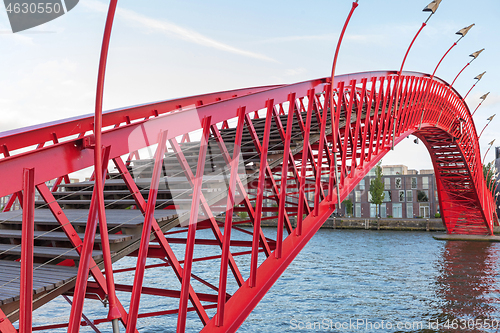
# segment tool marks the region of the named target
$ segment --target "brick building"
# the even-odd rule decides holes
[[[434,174],[434,170],[408,170],[407,166],[401,165],[386,165],[382,166],[383,172],[382,178],[385,186],[384,197],[384,201],[380,208],[380,216],[383,218],[387,217],[400,218],[434,218],[439,211],[439,204]],[[358,184],[348,197],[353,202],[353,212],[352,216],[363,218],[376,218],[376,205],[370,203],[370,195],[369,190],[371,180],[375,178],[375,171],[373,168]],[[346,214],[345,204],[342,211]]]
[[[495,150],[495,163],[497,175],[496,181],[499,182],[500,180],[500,174],[499,176],[500,170],[500,147],[496,147]],[[497,215],[498,216],[500,216],[500,186],[498,186],[495,195],[496,195]],[[497,182],[496,186],[498,184]]]

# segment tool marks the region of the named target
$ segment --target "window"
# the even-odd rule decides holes
[[[428,194],[428,190],[417,190],[417,201],[420,202],[427,202],[429,201]]]
[[[417,187],[417,177],[412,177],[411,180],[411,187],[412,189],[416,189]]]
[[[384,188],[386,189],[390,189],[390,178],[384,178]]]
[[[386,202],[391,202],[392,200],[391,191],[384,191],[384,197],[383,201]]]
[[[395,188],[397,189],[401,189],[402,187],[402,185],[401,178],[395,178]]]
[[[381,218],[385,218],[387,217],[387,213],[386,204],[384,203],[383,202],[380,206],[380,214]]]
[[[422,188],[424,189],[428,189],[429,187],[429,177],[422,177]]]
[[[404,190],[400,190],[399,193],[399,200],[400,202],[404,202],[405,200],[405,192]]]
[[[425,218],[429,218],[430,214],[429,203],[421,203],[420,205],[419,203],[420,215],[421,217]]]
[[[400,203],[393,203],[392,207],[393,213],[393,217],[396,218],[402,218],[402,204]]]
[[[370,204],[370,217],[373,218],[377,217],[376,213],[377,211],[377,205],[375,204]]]
[[[359,189],[361,190],[365,190],[365,179],[361,179],[359,183]]]
[[[355,202],[361,202],[361,191],[355,191]]]
[[[415,217],[413,215],[413,204],[407,204],[407,218],[411,218]]]
[[[411,190],[407,190],[406,192],[406,196],[407,202],[412,202],[413,200],[413,191]]]
[[[355,204],[355,217],[361,217],[361,204]]]

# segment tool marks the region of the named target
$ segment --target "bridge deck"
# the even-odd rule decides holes
[[[389,150],[391,143],[396,144],[409,134],[419,133],[424,142],[433,147],[435,169],[440,169],[436,176],[444,178],[440,191],[449,193],[450,209],[472,200],[467,209],[475,211],[474,220],[464,218],[472,213],[451,216],[442,208],[449,224],[461,232],[464,225],[468,232],[483,232],[488,230],[482,218],[483,205],[473,186],[478,180],[469,170],[478,170],[463,152],[468,136],[456,133],[453,121],[455,114],[447,115],[445,121],[440,121],[435,112],[424,123],[424,129],[416,131],[420,114],[417,101],[409,93],[399,101],[401,108],[395,108],[391,81],[392,73],[383,78],[371,77],[370,90],[366,89],[367,78],[363,77],[361,85],[351,76],[349,86],[340,85],[335,95],[336,107],[328,108],[327,85],[323,91],[310,89],[327,80],[300,85],[300,96],[289,95],[288,103],[283,99],[291,87],[212,105],[200,103],[200,115],[209,115],[201,122],[204,135],[212,133],[206,145],[195,142],[177,143],[181,134],[189,141],[189,133],[198,138],[199,125],[187,124],[181,109],[165,117],[151,118],[148,123],[120,125],[124,120],[118,118],[115,128],[102,133],[111,142],[114,150],[109,150],[110,163],[114,163],[119,172],[109,172],[103,190],[113,262],[127,255],[161,257],[171,267],[188,292],[160,290],[162,295],[179,298],[187,304],[188,297],[203,322],[208,321],[203,309],[214,305],[205,305],[191,286],[191,264],[197,260],[218,260],[217,256],[192,259],[194,244],[212,245],[222,248],[221,261],[230,266],[239,289],[223,301],[228,276],[221,269],[219,289],[199,276],[195,278],[212,289],[221,292],[218,303],[226,313],[225,326],[210,321],[204,331],[237,327],[271,285],[333,211],[335,201],[328,202],[326,188],[342,201],[357,183]],[[35,260],[41,272],[66,259],[72,259],[78,267],[77,250],[87,225],[88,210],[92,201],[93,181],[61,185],[54,192],[38,187],[44,199],[35,202]],[[234,203],[237,212],[245,209],[254,225],[249,281],[240,273],[233,255],[247,255],[250,251],[232,252],[229,246],[249,246],[250,242],[230,239],[226,243],[220,229],[221,224],[212,217],[225,212],[228,192],[239,198]],[[6,285],[19,276],[18,265],[22,216],[19,211],[0,214],[0,260],[12,263],[15,267],[0,275],[12,304],[19,295],[15,285]],[[76,272],[74,268],[64,279],[36,273],[34,309],[62,293],[72,293]],[[144,219],[140,210],[146,211],[149,188],[158,186],[155,209],[158,222],[149,238],[157,237],[158,243],[138,251]],[[168,142],[166,153],[157,160],[140,160],[143,144],[125,148],[123,139],[141,139],[147,135],[147,146],[159,135]],[[279,216],[281,228],[286,226],[289,236],[283,239],[283,231],[278,229],[276,241],[269,240],[259,228],[264,204]],[[81,157],[81,165],[90,166],[89,142],[80,139],[69,143],[66,149]],[[234,145],[241,149],[242,168],[237,167],[235,191],[228,191]],[[92,271],[100,290],[104,291],[99,236],[93,247],[98,269]],[[183,264],[169,247],[169,242],[187,245]],[[59,177],[58,181],[75,170],[71,167],[62,168],[61,174],[50,173],[34,185],[45,186],[40,182]],[[176,230],[177,237],[164,238],[164,233],[185,223],[192,222],[185,239],[181,235],[187,229]],[[216,239],[195,238],[194,231],[198,229],[211,228]],[[194,228],[196,217],[190,219],[191,203],[200,204],[197,222],[204,221]],[[334,158],[338,159],[338,191],[334,191],[333,172]],[[8,311],[0,306],[10,321],[17,320],[13,303]],[[61,207],[64,219],[57,220],[46,207],[50,205],[56,211]],[[236,115],[242,132],[226,128]],[[139,259],[137,267],[126,268],[141,276],[144,269]],[[458,184],[453,177],[470,172],[470,177]],[[46,153],[53,148],[45,147],[36,158],[48,160]],[[263,251],[268,258],[258,266],[259,251]],[[253,119],[243,106],[236,110],[235,105],[246,105],[255,113]],[[10,193],[19,193],[24,188],[15,183]],[[203,180],[200,186],[195,175],[203,168]],[[282,176],[281,164],[288,161],[288,172]],[[285,138],[285,129],[292,128],[291,139]],[[254,107],[267,107],[267,118],[262,118],[263,110]],[[288,107],[290,124],[286,115],[277,116]],[[429,102],[429,109],[437,109],[438,102]],[[416,77],[411,77],[405,89],[412,86]],[[292,215],[297,215],[296,227],[291,224]],[[438,147],[430,138],[437,138],[442,145]],[[291,143],[289,156],[282,156],[288,150],[287,141]],[[212,303],[215,294],[205,295]],[[66,234],[80,239],[63,239]],[[322,113],[328,119],[320,125]],[[179,310],[187,311],[187,305],[180,305]],[[65,219],[71,223],[70,227],[64,228]],[[418,82],[424,83],[424,76],[418,76]],[[339,154],[331,155],[334,145]],[[270,256],[275,249],[279,250],[276,256]],[[142,126],[140,131],[133,130],[137,126]],[[126,164],[122,158],[129,155]],[[5,155],[9,152],[4,144]]]
[[[34,263],[33,280],[34,285],[33,290],[34,298],[41,297],[47,292],[58,293],[58,289],[76,278],[78,267],[62,266],[56,264],[66,259],[77,261],[81,258],[76,250],[66,245],[69,241],[64,232],[58,231],[42,231],[38,230],[34,232],[36,245],[41,240],[45,246],[34,246],[34,259],[39,263]],[[0,244],[0,306],[18,301],[20,296],[20,262],[14,260],[21,255],[21,229],[5,229],[19,227],[22,222],[22,210],[13,211],[0,213],[0,240],[11,244]],[[112,253],[117,260],[136,248],[132,246],[127,252],[126,247],[130,247],[139,237],[144,218],[139,210],[114,210],[110,209],[105,212],[109,228],[126,232],[119,234],[109,234],[110,243],[113,249]],[[59,226],[59,223],[48,209],[35,209],[35,228],[53,228]],[[64,209],[64,213],[73,226],[84,228],[87,222],[87,211],[76,209]],[[160,224],[177,216],[176,210],[155,210],[155,217]],[[98,264],[102,259],[102,252],[98,250],[93,250],[93,258]],[[96,245],[100,244],[100,235],[96,234]],[[79,231],[78,236],[83,239],[84,234]],[[124,251],[120,255],[116,256],[117,252]]]
[[[64,266],[35,264],[33,272],[33,292],[35,296],[44,292],[52,290],[62,285],[76,276],[78,268]],[[7,304],[19,300],[20,276],[20,267],[21,263],[14,261],[0,260],[0,305]]]

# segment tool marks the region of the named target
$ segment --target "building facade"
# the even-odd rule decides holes
[[[384,183],[384,201],[380,206],[380,217],[385,218],[433,218],[439,215],[439,202],[437,196],[437,191],[434,174],[433,170],[409,170],[405,165],[387,165],[382,167],[383,171],[382,179]],[[352,216],[362,218],[374,218],[378,216],[378,209],[377,205],[370,203],[371,198],[369,190],[371,181],[375,178],[374,168],[359,182],[354,191],[351,192],[348,197],[351,201],[353,205],[353,209]],[[343,215],[347,215],[344,202]]]
[[[496,196],[496,200],[497,216],[499,216],[500,218],[500,186],[497,184],[500,180],[500,147],[496,147],[495,150],[495,157],[496,177],[496,182],[498,182],[494,185],[497,186],[495,196]]]

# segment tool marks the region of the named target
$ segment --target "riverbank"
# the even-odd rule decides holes
[[[445,232],[446,230],[441,219],[439,218],[425,219],[422,218],[408,219],[388,218],[374,219],[349,218],[343,217],[330,217],[324,223],[321,228],[332,229],[352,229],[375,230],[415,231],[441,232]],[[261,227],[277,227],[277,219],[269,219],[267,220],[261,220]],[[291,218],[292,227],[296,227],[295,218]],[[495,233],[500,233],[500,227],[495,227]],[[241,226],[245,226],[248,224],[243,224]],[[248,226],[252,226],[249,223]]]

